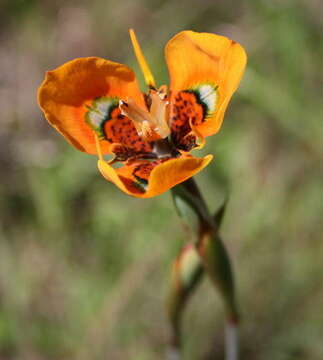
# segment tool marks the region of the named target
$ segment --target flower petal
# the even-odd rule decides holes
[[[166,46],[165,53],[171,80],[170,88],[171,92],[171,118],[170,125],[175,136],[179,139],[188,134],[191,130],[189,123],[190,119],[200,134],[205,137],[217,133],[221,126],[226,108],[232,95],[237,88],[243,74],[246,63],[246,54],[241,45],[225,37],[214,34],[183,31],[173,37]]]
[[[127,66],[103,59],[93,57],[72,60],[52,71],[47,72],[46,77],[39,90],[38,95],[39,104],[50,124],[57,130],[73,145],[80,150],[92,154],[97,154],[93,130],[93,123],[91,128],[90,123],[97,121],[94,125],[102,126],[106,125],[99,123],[101,118],[97,119],[89,118],[89,109],[98,98],[111,99],[111,102],[109,110],[113,110],[118,104],[118,98],[125,99],[130,97],[139,105],[145,107],[143,97],[140,91],[133,71]],[[109,153],[110,146],[109,141],[105,140],[101,141],[102,153]],[[108,106],[105,102],[102,106]]]
[[[173,158],[154,165],[150,162],[144,162],[127,165],[117,169],[115,169],[106,162],[101,160],[98,161],[98,167],[102,175],[108,180],[112,182],[120,188],[121,190],[130,195],[141,198],[150,198],[161,194],[169,189],[193,176],[209,164],[213,157],[212,155],[208,155],[203,158],[187,157]],[[143,168],[138,168],[138,166],[143,166]]]

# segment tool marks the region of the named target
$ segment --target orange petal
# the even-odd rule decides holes
[[[206,97],[203,106],[206,110],[203,122],[195,124],[198,128],[198,132],[204,136],[208,136],[217,132],[221,126],[226,108],[232,95],[239,85],[246,63],[246,54],[242,46],[226,37],[207,33],[198,33],[190,31],[183,31],[173,37],[166,46],[165,50],[165,54],[171,81],[170,87],[172,95],[171,103],[174,102],[177,94],[187,91],[194,94],[198,93],[202,97]],[[209,94],[209,90],[212,90],[212,95]],[[203,103],[200,98],[198,102]]]
[[[106,162],[101,160],[98,161],[98,167],[102,175],[108,180],[112,182],[120,188],[121,190],[130,195],[141,198],[150,198],[161,194],[169,189],[193,176],[209,164],[213,157],[212,155],[208,155],[203,158],[185,157],[171,159],[155,166],[151,172],[148,179],[148,184],[146,190],[140,189],[131,176],[134,165],[126,165],[120,169],[115,169]]]
[[[135,100],[138,105],[145,106],[143,97],[140,91],[133,71],[125,65],[120,64],[100,58],[92,57],[87,58],[81,58],[70,61],[52,71],[47,72],[45,79],[38,91],[38,98],[39,104],[50,124],[57,130],[73,145],[80,150],[92,154],[96,154],[95,141],[93,131],[85,121],[85,115],[88,110],[87,108],[95,98],[104,96],[125,99],[129,97]],[[106,141],[101,141],[101,145],[103,153],[109,153],[110,144]]]

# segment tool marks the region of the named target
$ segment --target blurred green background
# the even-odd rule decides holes
[[[169,38],[183,29],[212,32],[226,35],[243,44],[249,56],[248,68],[241,86],[230,105],[221,132],[209,139],[206,148],[199,154],[214,153],[216,159],[196,178],[211,208],[215,209],[223,198],[225,189],[230,188],[231,196],[222,231],[234,265],[243,320],[241,333],[242,359],[323,359],[323,265],[322,217],[323,209],[323,125],[322,89],[323,79],[322,2],[318,0],[272,1],[195,0],[181,1],[142,0],[106,1],[1,0],[0,5],[0,172],[0,359],[42,360],[53,359],[100,360],[146,360],[163,359],[168,336],[168,328],[164,308],[171,262],[187,237],[176,215],[169,193],[146,201],[128,197],[102,178],[97,170],[95,158],[75,150],[47,124],[37,105],[36,92],[46,70],[52,69],[75,57],[100,56],[129,65],[138,71],[128,35],[128,27],[134,27],[159,84],[168,83],[162,49]],[[185,341],[184,360],[223,359],[223,310],[220,300],[206,278],[187,308],[184,321]]]

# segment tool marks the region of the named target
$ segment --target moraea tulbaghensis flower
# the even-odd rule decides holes
[[[184,31],[177,34],[166,45],[165,54],[170,76],[170,87],[168,91],[166,86],[157,87],[134,34],[131,29],[130,33],[135,52],[149,89],[145,95],[140,91],[134,72],[125,65],[94,57],[75,59],[46,74],[45,79],[39,90],[39,103],[49,123],[65,137],[73,146],[86,153],[99,155],[98,167],[103,176],[128,194],[138,197],[146,198],[158,195],[191,177],[205,167],[212,160],[212,155],[208,155],[203,158],[195,158],[189,152],[202,146],[206,137],[216,133],[220,129],[226,108],[232,95],[238,86],[246,64],[246,55],[244,49],[237,43],[225,37],[213,34]],[[108,161],[103,159],[106,154],[114,155],[112,160]]]

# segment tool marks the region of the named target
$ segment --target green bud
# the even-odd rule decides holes
[[[200,257],[193,244],[187,244],[182,250],[173,263],[172,270],[169,296],[167,306],[168,314],[173,331],[173,337],[172,341],[173,345],[179,347],[180,343],[181,320],[184,309],[189,297],[196,288],[202,278],[203,268]]]

